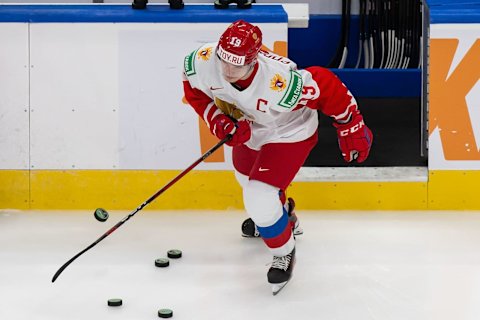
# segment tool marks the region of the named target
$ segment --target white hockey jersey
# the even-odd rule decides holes
[[[200,90],[213,100],[216,106],[226,114],[239,119],[246,119],[251,122],[252,134],[251,139],[245,144],[252,149],[258,150],[266,143],[285,143],[302,141],[312,136],[317,129],[318,123],[317,111],[309,108],[296,108],[310,100],[318,98],[320,91],[316,82],[312,80],[312,76],[307,70],[297,70],[296,64],[290,60],[272,53],[261,51],[258,56],[258,69],[251,84],[243,90],[238,89],[224,79],[222,75],[220,61],[215,52],[218,43],[208,43],[186,56],[184,62],[184,74],[191,87]]]

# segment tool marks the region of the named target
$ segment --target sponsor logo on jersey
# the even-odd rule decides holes
[[[282,76],[277,73],[270,81],[270,88],[275,91],[281,92],[282,91],[286,88],[286,81]]]
[[[278,105],[282,107],[289,109],[296,106],[301,95],[302,90],[303,86],[303,81],[301,75],[297,72],[291,69],[290,74],[290,80],[288,84],[288,87],[284,95],[280,101]]]
[[[194,51],[185,57],[184,62],[184,70],[186,75],[189,76],[196,74],[194,58],[198,50]]]
[[[217,53],[221,59],[225,61],[234,65],[241,66],[243,66],[245,63],[245,56],[239,56],[232,53],[230,53],[226,51],[220,46],[219,45],[217,52]]]
[[[212,51],[212,47],[208,47],[198,51],[197,55],[197,59],[201,59],[205,61],[208,61],[210,58]]]

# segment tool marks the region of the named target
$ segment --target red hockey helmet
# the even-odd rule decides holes
[[[255,60],[259,51],[260,51],[262,44],[262,34],[260,28],[242,20],[237,20],[230,25],[224,33],[220,37],[217,49],[217,53],[221,59],[235,65],[241,66],[249,64]]]

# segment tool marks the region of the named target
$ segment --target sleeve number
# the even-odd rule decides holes
[[[302,97],[299,101],[298,104],[301,105],[306,106],[309,101],[311,101],[316,94],[316,90],[314,86],[304,86],[302,90]]]

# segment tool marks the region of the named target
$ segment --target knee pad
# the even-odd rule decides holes
[[[283,215],[283,207],[279,199],[278,188],[256,180],[251,180],[243,187],[243,197],[245,208],[248,214],[258,227],[266,227],[275,223]]]

